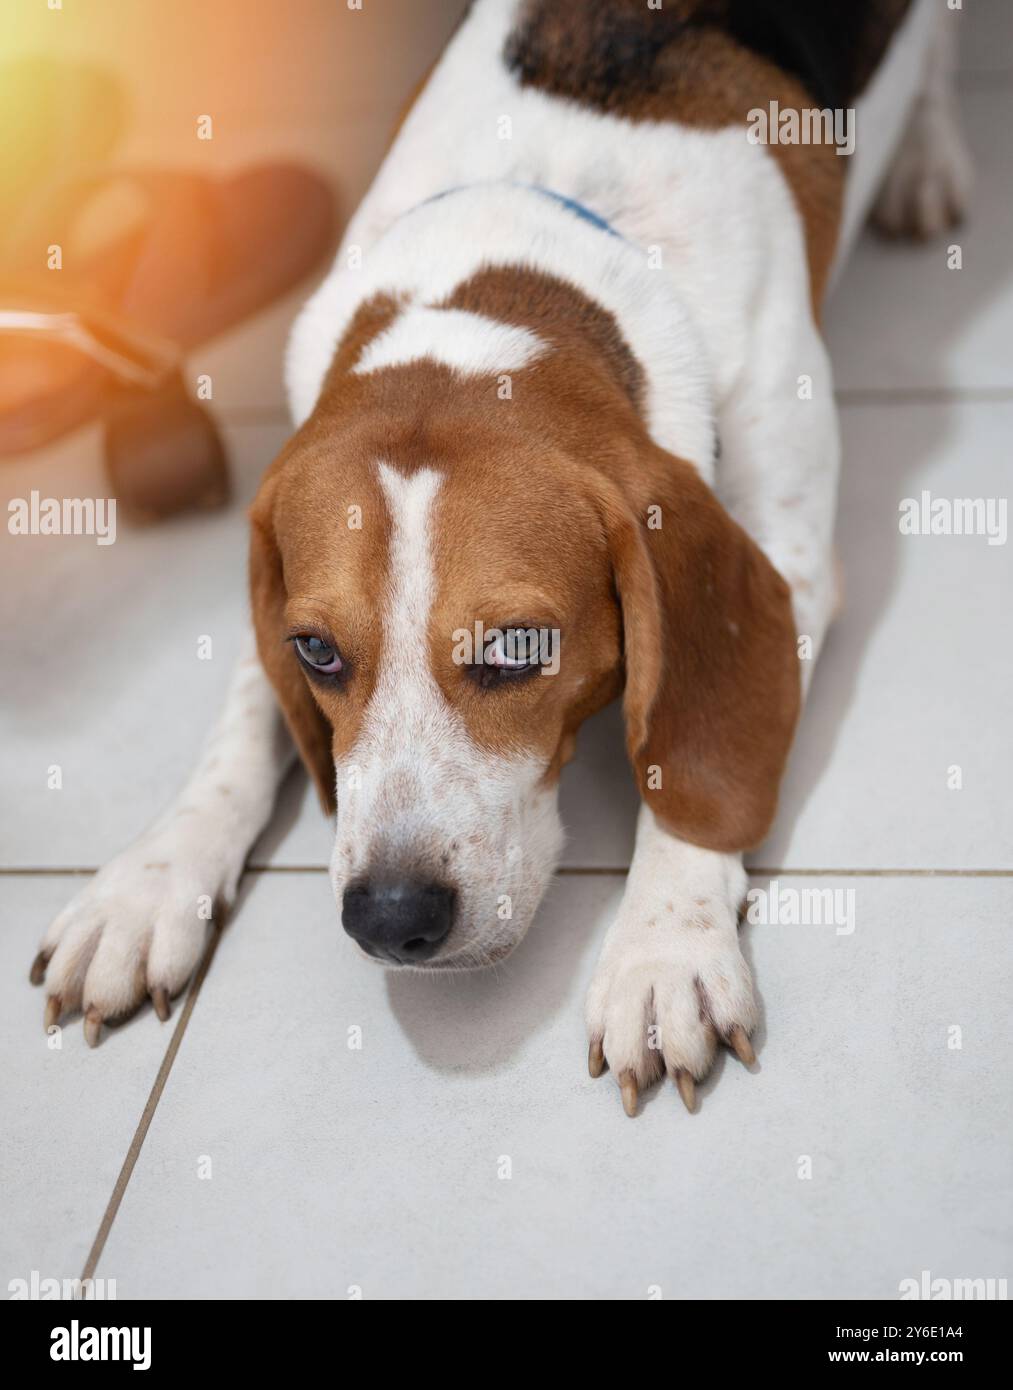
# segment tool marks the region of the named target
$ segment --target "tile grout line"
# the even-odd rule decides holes
[[[747,872],[753,875],[883,877],[1013,878],[1013,868],[888,867],[884,868],[828,866],[820,867],[746,865]],[[96,866],[59,867],[46,866],[0,867],[0,877],[64,877],[89,875],[99,871]],[[243,874],[325,874],[330,871],[324,864],[268,865],[247,865]],[[554,871],[557,876],[614,876],[627,874],[630,866],[561,866]]]
[[[900,386],[896,387],[842,387],[833,392],[839,406],[888,405],[987,404],[1004,404],[1013,401],[1013,387],[1000,386],[992,387],[968,388],[941,386]]]
[[[752,875],[810,876],[921,878],[943,877],[952,878],[1013,878],[1013,869],[905,868],[796,868],[781,866],[746,865],[747,872]]]
[[[1013,878],[1013,869],[901,868],[843,868],[839,867],[807,868],[781,866],[747,865],[745,870],[750,876],[825,877],[967,878]],[[628,867],[592,867],[588,868],[562,867],[555,871],[558,876],[615,876],[628,874]],[[275,872],[271,867],[262,872]]]
[[[222,928],[213,931],[211,939],[188,991],[171,1039],[160,1066],[101,1220],[81,1275],[82,1282],[93,1277],[152,1121],[154,1114],[163,1092],[201,989],[217,949]]]

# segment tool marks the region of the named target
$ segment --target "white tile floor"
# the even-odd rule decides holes
[[[755,884],[854,890],[855,933],[816,927],[748,927],[745,940],[765,1005],[758,1074],[722,1064],[691,1120],[668,1089],[652,1094],[635,1124],[624,1119],[611,1080],[585,1076],[580,1000],[628,863],[635,803],[614,713],[594,720],[565,779],[566,864],[526,945],[496,973],[460,981],[389,978],[355,959],[338,926],[323,872],[329,837],[314,800],[294,778],[200,989],[166,1027],[147,1010],[89,1053],[76,1023],[51,1048],[26,973],[40,932],[76,884],[160,809],[211,721],[235,646],[243,597],[244,505],[285,433],[278,362],[298,294],[196,356],[193,371],[211,371],[238,487],[228,513],[121,536],[116,546],[0,538],[0,628],[4,636],[3,799],[0,809],[0,1024],[7,1063],[0,1075],[0,1277],[78,1274],[101,1227],[107,1236],[96,1268],[126,1296],[342,1296],[355,1285],[368,1297],[645,1297],[650,1284],[672,1297],[891,1297],[908,1274],[1010,1276],[1009,1003],[1013,955],[1011,552],[978,539],[901,538],[896,507],[923,487],[945,496],[1008,496],[1013,412],[1013,155],[1013,5],[977,0],[963,56],[962,102],[980,173],[974,219],[960,234],[965,269],[947,271],[943,250],[862,243],[828,315],[846,447],[839,531],[848,605],[819,666],[773,835],[754,857]],[[338,92],[319,79],[272,107],[238,92],[211,158],[224,168],[255,153],[293,152],[332,168],[351,202],[362,190],[400,96],[355,61],[355,44],[337,45],[348,79]],[[102,495],[97,439],[90,431],[0,471],[4,494]],[[388,37],[405,91],[452,22],[456,0],[425,0]],[[200,61],[189,93],[149,105],[157,132],[199,104]],[[296,59],[250,40],[252,72]],[[299,0],[303,27],[327,22],[319,0]],[[354,137],[334,158],[333,125],[355,121]],[[62,764],[63,791],[44,790],[49,764]],[[214,660],[197,661],[197,638],[213,636]],[[346,1046],[351,1025],[364,1028],[361,1052]],[[961,791],[946,788],[953,763],[964,771]]]

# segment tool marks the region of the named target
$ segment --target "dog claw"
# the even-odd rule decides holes
[[[592,1078],[600,1078],[605,1066],[605,1062],[602,1043],[602,1039],[592,1039],[589,1046],[588,1059],[588,1065],[589,1073]]]
[[[44,979],[49,956],[43,951],[40,951],[33,961],[30,972],[30,983],[36,986],[40,985]]]
[[[89,1047],[93,1048],[97,1046],[99,1041],[103,1020],[102,1016],[96,1006],[92,1005],[87,1010],[84,1020],[84,1032],[86,1041]]]
[[[44,1015],[44,1027],[47,1032],[58,1023],[62,1009],[62,1001],[60,995],[52,995],[47,998]]]
[[[630,1071],[625,1071],[619,1078],[623,1107],[627,1116],[633,1117],[637,1114],[638,1096],[638,1089],[635,1074]]]
[[[689,1072],[684,1070],[678,1070],[675,1075],[675,1079],[678,1090],[687,1110],[692,1114],[695,1109],[696,1099],[695,1084],[693,1078]]]
[[[754,1064],[756,1059],[753,1047],[743,1028],[739,1025],[734,1025],[728,1037],[728,1044],[742,1063],[748,1067]]]
[[[164,986],[156,986],[151,993],[151,997],[155,1013],[161,1022],[166,1022],[170,1016],[170,1006],[168,992]]]

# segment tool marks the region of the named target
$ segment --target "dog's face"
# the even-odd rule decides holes
[[[274,647],[268,664],[307,756],[328,794],[336,789],[337,823],[330,875],[345,928],[368,954],[388,964],[456,968],[493,962],[509,952],[525,932],[554,868],[562,835],[555,806],[557,779],[581,720],[617,692],[621,652],[620,625],[603,529],[569,459],[498,431],[461,437],[431,429],[421,438],[359,423],[357,428],[313,430],[295,442],[263,491],[254,513],[253,588],[261,649]],[[303,733],[309,698],[314,714]]]
[[[624,688],[629,747],[645,798],[682,834],[717,848],[759,837],[767,825],[798,702],[793,633],[785,586],[686,465],[638,441],[614,441],[608,450],[611,477],[563,440],[483,407],[468,412],[390,409],[382,399],[375,408],[318,410],[268,473],[252,512],[251,586],[259,650],[296,741],[326,804],[338,804],[331,877],[343,925],[369,956],[390,965],[462,969],[499,960],[523,938],[555,865],[562,834],[555,807],[557,779],[581,722]],[[756,641],[778,645],[772,698],[751,696],[751,681],[771,682],[771,653],[756,651]],[[644,527],[651,507],[666,517],[653,542]],[[756,719],[767,720],[771,748],[758,754]]]

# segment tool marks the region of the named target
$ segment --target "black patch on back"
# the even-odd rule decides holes
[[[717,30],[801,81],[818,107],[849,107],[875,71],[892,35],[908,8],[911,0],[666,0],[663,10],[649,10],[645,0],[528,0],[516,30],[508,37],[503,56],[507,66],[524,85],[533,85],[604,109],[618,110],[633,96],[646,97],[665,90],[678,63],[680,41],[706,30]]]
[[[806,0],[730,0],[729,30],[737,41],[801,80],[819,107],[840,108],[853,104],[883,56],[891,35],[910,5],[907,0]]]

